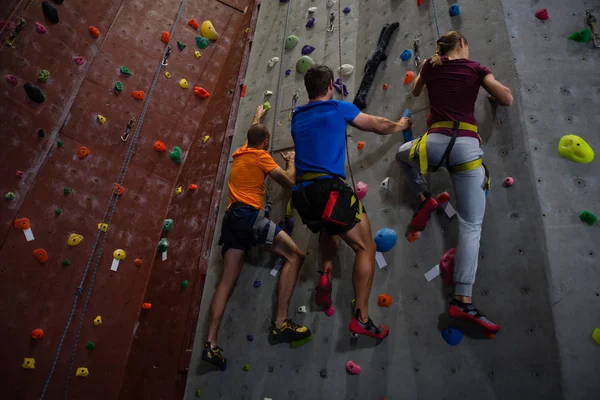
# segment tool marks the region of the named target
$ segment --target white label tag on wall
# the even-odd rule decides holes
[[[118,269],[119,264],[119,260],[117,259],[113,259],[113,261],[111,267],[111,271],[115,271],[115,273]]]
[[[276,262],[273,268],[270,273],[273,277],[277,277],[278,274],[281,268],[282,268],[283,262],[281,258],[279,258]]]
[[[447,202],[444,208],[445,213],[449,219],[450,218],[451,218],[457,214],[456,210],[453,207],[450,202]]]
[[[424,274],[425,277],[428,282],[429,282],[435,278],[441,273],[440,271],[439,264],[438,264],[434,266],[434,267]]]
[[[376,261],[379,268],[381,269],[387,266],[387,263],[383,255],[384,254],[380,252],[376,252]]]
[[[32,231],[31,228],[29,228],[23,231],[26,239],[29,243],[29,241],[33,241],[35,239]]]
[[[168,260],[167,259],[167,251],[163,251],[165,252],[162,252],[162,261]]]

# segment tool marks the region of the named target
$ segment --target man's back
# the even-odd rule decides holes
[[[265,176],[278,166],[267,151],[244,146],[232,154],[233,161],[228,184],[229,191],[228,206],[236,202],[240,202],[258,209],[263,209],[264,183]]]

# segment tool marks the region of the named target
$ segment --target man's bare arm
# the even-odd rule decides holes
[[[283,187],[287,189],[292,189],[295,184],[295,175],[296,173],[294,160],[295,154],[294,152],[289,152],[287,153],[280,153],[282,157],[286,160],[286,166],[285,170],[280,167],[277,167],[270,172],[269,171],[269,176],[279,184]]]
[[[369,115],[370,114],[361,113],[352,121],[351,125],[362,131],[369,131],[381,135],[387,135],[403,131],[411,126],[412,122],[410,118],[401,118],[397,123],[385,118]]]

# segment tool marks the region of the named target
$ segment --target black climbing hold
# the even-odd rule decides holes
[[[42,4],[43,13],[49,21],[55,24],[59,23],[59,18],[58,13],[55,7],[48,3],[48,2],[44,1]]]
[[[60,5],[65,1],[63,0],[53,0],[54,3]]]
[[[38,136],[42,138],[45,137],[45,133],[43,129],[39,129],[38,132]]]
[[[60,215],[62,212],[63,211],[59,208],[57,208],[56,207],[55,212],[56,215]]]
[[[177,40],[177,44],[179,49],[182,50],[187,46],[186,44],[181,42],[182,41]]]
[[[28,82],[24,84],[24,88],[29,98],[33,101],[37,103],[43,103],[45,100],[45,96],[41,89],[38,87]]]
[[[322,369],[320,372],[320,377],[324,379],[326,379],[328,377],[327,373],[327,369]]]

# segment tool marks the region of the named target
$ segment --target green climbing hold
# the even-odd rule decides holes
[[[45,82],[49,79],[50,75],[50,71],[44,69],[40,71],[38,75],[38,80],[44,82]]]
[[[180,287],[180,288],[184,289],[188,287],[189,284],[187,280],[185,280],[181,282]]]
[[[206,49],[210,43],[210,40],[204,37],[200,36],[196,36],[196,42],[197,46],[201,49]]]
[[[11,200],[15,198],[16,197],[14,193],[12,192],[7,192],[4,197],[7,200]]]
[[[63,192],[65,196],[70,194],[71,192],[71,191],[68,187],[64,187]]]
[[[168,248],[168,242],[166,238],[162,238],[159,242],[158,247],[158,251],[162,253],[162,252],[166,252]]]
[[[591,28],[587,28],[582,30],[575,32],[568,36],[568,39],[571,40],[578,42],[582,42],[586,43],[592,40],[593,35],[590,29]]]
[[[173,219],[165,219],[163,223],[163,229],[162,227],[163,232],[168,232],[170,231],[172,227],[174,222]]]
[[[201,393],[201,391],[199,388],[197,391],[196,389],[195,395],[196,397],[200,397]]]
[[[120,71],[123,75],[132,76],[132,72],[125,66],[122,66],[120,69]]]
[[[170,153],[170,158],[178,164],[181,164],[182,161],[181,150],[179,146],[174,146],[173,150]]]
[[[58,140],[57,143],[58,147],[62,147],[64,144],[65,143],[61,140]]]
[[[296,64],[296,69],[298,73],[304,73],[311,67],[315,65],[315,64],[311,57],[305,55],[299,58]]]
[[[294,35],[291,35],[286,38],[285,48],[288,49],[292,49],[296,47],[299,42],[299,38],[298,37]]]
[[[59,208],[57,208],[56,207],[55,212],[56,215],[60,215],[62,212],[63,211]]]
[[[263,105],[263,109],[266,111],[270,110],[271,108],[271,106],[269,102],[265,102]]]
[[[309,336],[305,338],[297,341],[294,341],[290,342],[290,348],[295,349],[300,347],[312,341],[312,336]]]
[[[115,85],[115,89],[117,92],[121,92],[124,88],[124,86],[122,82],[118,81],[117,81]]]
[[[245,364],[242,366],[242,370],[247,372],[248,371],[250,370],[250,364]]]
[[[597,223],[598,219],[594,214],[586,210],[584,210],[579,216],[580,220],[586,223],[591,226],[592,226]]]
[[[88,341],[85,346],[86,349],[91,351],[95,349],[95,344],[93,342],[89,341]]]
[[[186,48],[184,47],[188,46],[184,43],[178,40],[177,39],[177,44],[179,49],[182,50]]]
[[[70,261],[67,259],[63,259],[62,264],[62,265],[67,266],[71,265]]]
[[[356,300],[354,299],[352,299],[351,304],[352,307],[355,307],[356,303]]]
[[[584,164],[592,162],[595,155],[593,149],[581,137],[571,134],[561,137],[558,147],[558,151],[560,155],[573,161]]]

